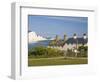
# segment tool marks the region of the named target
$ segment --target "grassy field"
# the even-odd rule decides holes
[[[70,58],[72,57],[68,58],[61,57],[58,57],[54,58],[28,58],[28,66],[42,66],[55,65],[70,65],[75,64],[73,65],[78,64],[87,64],[88,63],[88,59],[86,58],[80,58],[78,57],[79,58],[75,57]]]

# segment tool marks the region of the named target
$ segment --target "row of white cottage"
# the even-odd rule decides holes
[[[87,37],[86,39],[80,38],[75,39],[71,38],[69,38],[63,45],[55,46],[49,46],[47,47],[54,48],[61,50],[67,51],[68,49],[73,50],[77,47],[82,46],[82,45],[87,46],[89,44],[87,43],[88,41]]]

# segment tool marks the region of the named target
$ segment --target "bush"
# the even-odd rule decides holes
[[[79,54],[78,56],[81,57],[79,56],[83,57],[87,57],[88,55],[88,46],[81,46],[78,48]]]
[[[75,54],[72,50],[68,49],[67,52],[67,56],[70,57],[74,57],[75,55]]]
[[[86,46],[79,46],[78,51],[80,52],[77,53],[77,57],[87,57],[88,55],[88,47]],[[75,52],[69,49],[68,48],[66,55],[68,57],[75,57]]]
[[[29,50],[28,55],[29,53],[29,58],[30,56],[37,57],[53,57],[62,56],[63,54],[63,52],[57,49],[44,47],[45,46],[38,46],[36,47],[35,47]]]
[[[39,46],[29,49],[28,53],[28,57],[42,58],[54,57],[58,57],[62,56],[67,57],[75,57],[75,52],[71,51],[73,50],[68,49],[67,52],[53,48],[50,48],[42,46]],[[86,46],[81,46],[78,48],[79,54],[78,52],[77,57],[87,57],[88,55],[87,56],[88,51],[88,47]]]

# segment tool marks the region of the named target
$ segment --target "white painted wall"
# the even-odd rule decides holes
[[[11,62],[11,42],[10,44],[11,40],[10,41],[11,37],[11,34],[10,36],[11,32],[11,2],[19,1],[22,2],[20,1],[29,2],[34,2],[34,4],[45,4],[49,6],[49,5],[51,6],[55,6],[55,8],[58,4],[59,5],[64,7],[68,5],[81,6],[93,6],[97,7],[98,10],[96,15],[97,17],[97,25],[99,28],[96,28],[96,32],[98,36],[97,37],[97,43],[95,43],[96,47],[94,47],[93,52],[95,52],[94,56],[95,55],[98,54],[98,56],[96,60],[93,60],[97,62],[97,66],[96,64],[98,70],[96,71],[98,72],[97,75],[85,76],[77,76],[73,75],[72,77],[64,76],[66,77],[52,78],[41,78],[35,79],[35,78],[31,81],[30,79],[30,82],[100,82],[100,78],[99,80],[100,74],[100,47],[99,49],[100,45],[100,35],[99,37],[100,33],[100,23],[99,24],[100,18],[100,0],[0,0],[0,82],[4,81],[6,82],[10,81],[13,82],[13,80],[12,80],[7,76],[10,76]],[[99,45],[96,45],[97,44]]]

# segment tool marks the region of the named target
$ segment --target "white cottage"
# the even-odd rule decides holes
[[[79,38],[76,39],[72,38],[68,38],[64,43],[63,40],[60,40],[58,43],[58,45],[52,47],[51,45],[51,48],[58,48],[56,49],[67,51],[68,49],[73,50],[76,48],[78,48],[78,47],[83,45],[86,46],[87,46],[87,43],[88,39],[86,38],[87,39]]]
[[[86,46],[87,46],[87,43],[88,39],[87,38],[85,39],[81,38],[73,39],[75,38],[70,38],[64,43],[63,48],[67,50],[68,49],[73,49],[77,47],[78,49],[78,47],[83,45]]]

